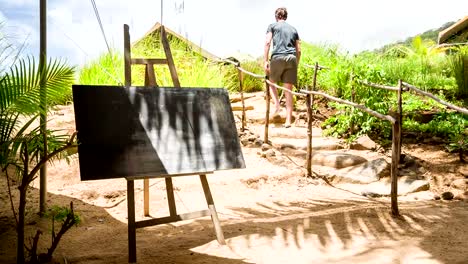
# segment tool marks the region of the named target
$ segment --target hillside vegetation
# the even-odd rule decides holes
[[[301,64],[299,70],[298,89],[312,85],[313,69],[305,66],[317,63],[328,68],[317,73],[317,89],[338,97],[356,102],[383,114],[396,109],[396,94],[390,91],[374,89],[362,85],[357,81],[366,81],[374,83],[395,86],[402,80],[458,106],[467,107],[468,97],[468,81],[464,72],[468,64],[468,52],[466,48],[439,49],[433,40],[439,32],[454,23],[450,22],[437,29],[428,31],[399,43],[390,44],[376,51],[367,51],[353,55],[343,51],[338,45],[318,45],[310,43],[303,43]],[[442,138],[452,150],[463,150],[468,148],[468,116],[447,109],[433,100],[410,93],[403,94],[403,131],[421,135]],[[238,73],[232,65],[206,60],[188,46],[177,39],[169,38],[181,84],[185,87],[224,87],[233,92],[239,91]],[[392,129],[389,124],[360,111],[355,111],[346,106],[330,102],[329,106],[336,109],[338,114],[329,118],[324,124],[329,134],[352,140],[363,134],[372,135],[384,141],[390,139]],[[112,59],[118,67],[114,78],[110,78],[108,73],[116,72],[109,65],[109,54],[103,54],[99,60],[86,66],[81,70],[80,84],[117,84],[114,80],[123,79],[123,71],[122,54],[114,53]],[[158,36],[153,36],[131,49],[135,57],[164,57]],[[244,91],[259,91],[264,89],[264,81],[247,76],[244,81]],[[173,86],[166,66],[156,68],[157,82],[162,86]],[[259,60],[242,62],[242,67],[249,71],[259,74],[264,74]],[[135,85],[144,85],[144,69],[133,67],[132,77]],[[433,112],[432,118],[422,123],[417,116],[424,112]],[[100,68],[107,68],[107,73],[103,72]]]

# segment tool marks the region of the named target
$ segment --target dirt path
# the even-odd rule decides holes
[[[137,230],[137,257],[139,263],[466,263],[468,253],[466,249],[468,212],[466,201],[435,201],[432,193],[450,189],[447,185],[451,178],[460,178],[460,170],[466,169],[456,162],[456,155],[447,153],[436,147],[421,145],[409,145],[403,150],[424,161],[426,173],[438,182],[434,184],[438,189],[400,197],[401,218],[391,218],[388,198],[372,199],[328,185],[319,180],[304,179],[301,169],[283,164],[273,164],[258,154],[259,148],[242,148],[247,167],[243,170],[220,171],[207,176],[222,225],[227,244],[222,246],[217,243],[211,220],[207,217]],[[82,223],[68,232],[55,253],[56,263],[127,263],[127,232],[126,183],[123,179],[80,182],[77,157],[71,163],[57,162],[49,168],[49,204],[66,205],[73,201],[77,212],[81,215]],[[8,196],[5,190],[0,195],[0,263],[15,263],[16,234]],[[175,196],[179,213],[205,209],[206,205],[199,179],[195,176],[174,178]],[[31,236],[38,227],[44,231],[41,247],[43,252],[49,245],[50,223],[34,214],[38,211],[38,190],[33,188],[30,195],[27,219],[27,231]],[[160,179],[154,179],[150,181],[151,203],[151,215],[155,217],[168,215],[164,181]],[[55,113],[56,124],[67,129],[72,125],[70,108],[65,107]],[[137,218],[142,216],[142,181],[136,183]],[[0,188],[6,190],[5,176],[0,178]]]

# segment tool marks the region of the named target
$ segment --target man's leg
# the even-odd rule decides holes
[[[280,103],[278,95],[277,88],[271,85],[269,86],[271,98],[273,99],[273,103],[275,104],[275,110],[274,115],[279,114],[280,110]]]
[[[293,96],[290,92],[286,92],[285,90],[286,104],[286,115],[285,126],[290,126],[291,124],[292,119],[293,103]],[[290,91],[292,91],[293,84],[289,83],[284,83],[284,87],[288,89]]]

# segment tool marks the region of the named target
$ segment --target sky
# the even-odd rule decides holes
[[[302,41],[317,44],[338,44],[343,51],[353,53],[365,50],[378,48],[386,44],[402,40],[427,30],[437,28],[450,21],[456,21],[468,15],[468,0],[421,0],[329,0],[325,1],[309,0],[116,0],[95,0],[103,26],[105,35],[110,46],[116,50],[123,52],[123,24],[129,24],[131,41],[139,40],[156,22],[162,22],[168,28],[179,33],[213,54],[223,57],[244,53],[257,57],[262,56],[267,26],[274,21],[274,13],[277,7],[287,7],[289,15],[287,21],[297,29]],[[97,20],[91,1],[81,0],[47,0],[47,56],[64,59],[73,65],[81,66],[95,59],[108,49]],[[18,46],[26,42],[26,52],[36,56],[39,52],[39,0],[0,0],[0,31],[7,35],[12,43]]]

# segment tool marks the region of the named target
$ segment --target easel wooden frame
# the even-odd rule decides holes
[[[211,216],[218,242],[223,245],[226,244],[209,186],[206,175],[213,172],[202,172],[204,173],[185,174],[158,176],[158,178],[163,177],[165,178],[167,196],[170,216],[137,221],[135,219],[135,204],[134,181],[142,178],[144,182],[144,216],[149,217],[149,177],[127,177],[127,199],[128,221],[128,241],[129,263],[136,263],[136,229],[151,226],[198,218],[207,216]],[[158,87],[155,76],[154,69],[154,64],[167,64],[169,68],[174,87],[180,87],[180,83],[177,74],[164,26],[161,26],[161,39],[166,57],[165,59],[151,59],[131,58],[130,41],[129,29],[128,25],[124,25],[124,52],[125,74],[125,84],[127,87],[131,86],[131,65],[136,64],[145,65],[145,86],[149,86]],[[177,214],[172,178],[176,176],[196,175],[199,174],[200,179],[205,197],[208,205],[208,209],[182,214]]]

